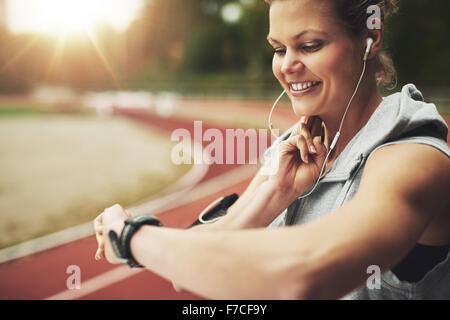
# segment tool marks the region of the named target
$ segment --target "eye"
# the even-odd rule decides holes
[[[279,55],[281,55],[285,54],[286,50],[287,49],[281,48],[274,48],[274,54]]]
[[[319,50],[322,48],[323,44],[321,41],[316,41],[318,42],[314,42],[302,45],[301,48],[304,51],[309,53],[318,51]]]

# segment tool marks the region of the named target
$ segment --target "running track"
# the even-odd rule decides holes
[[[123,266],[111,265],[103,261],[95,261],[93,257],[97,246],[94,235],[86,238],[76,241],[0,265],[0,299],[44,299],[54,297],[61,299],[159,299],[163,300],[176,299],[203,299],[202,297],[188,293],[175,293],[170,282],[147,270],[131,270]],[[241,194],[251,179],[236,181],[235,185],[228,187],[217,193],[205,197],[199,200],[162,213],[158,216],[165,226],[181,228],[185,227],[195,220],[199,212],[212,201],[221,196],[235,192]],[[178,128],[187,128],[193,137],[192,121],[178,119],[160,118],[154,115],[130,110],[117,112],[120,115],[132,119],[146,126],[156,127],[169,133]],[[77,290],[67,290],[66,281],[69,276],[65,269],[70,265],[78,265],[81,270],[81,286],[89,289],[80,295]],[[237,165],[212,165],[202,182],[210,180],[219,175],[237,167]],[[211,127],[203,123],[203,131]],[[450,117],[446,117],[446,122],[450,123]],[[219,129],[224,133],[224,128]]]
[[[0,299],[46,299],[50,298],[65,299],[202,299],[201,297],[187,293],[178,293],[173,290],[171,283],[147,270],[137,269],[131,270],[123,266],[111,265],[104,261],[95,261],[94,256],[97,246],[94,235],[86,238],[63,245],[0,265]],[[184,228],[194,221],[202,210],[210,203],[221,196],[233,193],[242,194],[251,179],[249,178],[239,180],[232,186],[193,202],[161,213],[158,217],[166,227]],[[142,125],[153,129],[157,128],[169,134],[179,128],[186,128],[194,138],[193,121],[173,118],[161,118],[153,114],[135,110],[116,110],[114,114],[131,119]],[[68,265],[76,265],[80,267],[81,273],[81,284],[82,290],[67,290],[66,283],[67,279],[70,275],[65,273]],[[220,175],[238,167],[240,165],[219,165],[213,164],[200,182],[210,181]],[[213,127],[203,122],[203,132]],[[225,128],[219,128],[215,124],[214,128],[218,129],[225,135]],[[89,289],[86,294],[82,292],[85,287]],[[257,150],[260,154],[265,150]],[[224,145],[224,156],[226,150]]]

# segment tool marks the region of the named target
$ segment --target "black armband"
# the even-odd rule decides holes
[[[225,215],[226,215],[228,208],[232,206],[239,196],[237,194],[233,193],[225,197],[216,205],[212,208],[207,211],[202,217],[203,223],[200,219],[200,218],[195,221],[190,225],[187,227],[188,229],[197,225],[204,223],[207,223],[204,221],[213,221]]]
[[[119,238],[113,230],[109,231],[109,236],[114,252],[119,259],[120,262],[126,264],[132,268],[144,268],[134,258],[131,252],[130,245],[131,239],[135,232],[137,232],[142,225],[162,226],[161,222],[156,218],[152,216],[140,216],[125,220],[125,224],[120,236]]]

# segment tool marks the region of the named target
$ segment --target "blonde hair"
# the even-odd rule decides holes
[[[379,7],[381,12],[381,19],[383,23],[393,14],[398,10],[398,0],[332,0],[336,16],[348,32],[350,36],[355,37],[361,36],[367,28],[366,22],[368,17],[367,10],[369,6],[375,5]],[[397,83],[397,74],[392,59],[386,51],[381,51],[375,59],[376,72],[375,75],[377,83],[389,88],[394,88]],[[283,0],[264,0],[270,5],[274,2]]]

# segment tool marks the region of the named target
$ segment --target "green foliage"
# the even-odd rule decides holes
[[[450,24],[448,18],[448,14],[450,11],[450,1],[403,0],[400,4],[400,9],[387,27],[387,47],[393,58],[399,77],[399,83],[403,84],[408,83],[414,83],[420,86],[449,86],[448,76],[450,73],[450,65],[447,60],[450,56],[450,41],[448,41],[450,30]]]
[[[240,75],[240,83],[250,80],[267,79],[267,75],[271,73],[272,51],[265,38],[268,32],[268,6],[261,0],[256,0],[253,5],[244,6],[244,13],[239,23],[229,26],[220,19],[220,8],[229,1],[215,1],[219,9],[214,14],[202,12],[201,5],[197,7],[196,16],[197,20],[190,25],[190,32],[185,33],[183,58],[173,78],[191,79],[194,83],[199,77],[194,75],[225,73],[223,74],[236,73]],[[400,4],[400,10],[386,27],[385,49],[392,55],[399,77],[399,86],[408,83],[414,83],[421,87],[428,86],[437,86],[444,87],[448,86],[447,76],[450,72],[450,65],[446,61],[450,55],[450,43],[447,39],[450,32],[450,25],[444,13],[450,12],[450,1],[403,0]],[[210,4],[215,0],[208,0]],[[206,1],[197,1],[201,4]],[[164,0],[169,2],[177,0]],[[170,42],[169,37],[165,40]]]
[[[186,42],[183,67],[185,71],[197,72],[201,73],[206,72],[211,72],[221,70],[237,70],[243,68],[243,55],[240,54],[239,48],[242,41],[238,28],[224,25],[220,20],[215,20],[214,24],[209,24],[207,28],[199,27],[192,32]]]
[[[147,87],[148,82],[162,84],[171,82],[173,87],[180,82],[184,88],[206,83],[206,87],[227,85],[225,81],[229,81],[239,88],[251,85],[247,82],[254,82],[264,91],[269,88],[274,89],[278,87],[271,74],[272,51],[266,40],[268,29],[268,7],[262,0],[157,0],[147,1],[140,15],[125,33],[118,33],[105,27],[96,34],[96,48],[89,39],[71,39],[65,43],[64,51],[58,56],[58,43],[42,37],[36,41],[33,35],[12,35],[0,29],[0,92],[16,92],[25,91],[34,85],[44,83],[88,88]],[[403,0],[400,4],[400,10],[386,27],[386,37],[385,46],[392,56],[399,75],[399,85],[411,82],[421,87],[428,86],[449,88],[447,77],[450,72],[450,64],[446,61],[450,55],[450,43],[447,39],[450,32],[450,24],[446,14],[450,11],[450,1]],[[242,4],[243,14],[238,22],[231,24],[224,22],[221,16],[221,8],[231,2]]]

